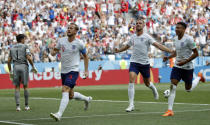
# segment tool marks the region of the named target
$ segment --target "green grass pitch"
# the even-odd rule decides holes
[[[75,91],[77,91],[85,95],[89,95],[93,97],[90,108],[86,111],[83,110],[84,102],[73,100],[70,101],[68,106],[64,113],[61,121],[56,122],[48,116],[52,112],[57,112],[60,103],[61,93],[61,88],[38,88],[30,89],[30,99],[29,101],[31,109],[30,111],[24,111],[24,105],[23,90],[21,90],[21,105],[22,111],[16,113],[15,107],[14,94],[14,90],[0,90],[0,125],[9,125],[13,124],[28,125],[210,125],[210,83],[200,83],[195,89],[195,90],[189,93],[184,90],[184,84],[181,82],[177,88],[177,92],[174,107],[175,116],[171,117],[164,117],[160,116],[167,110],[167,99],[163,97],[163,91],[169,88],[169,84],[155,84],[158,90],[161,98],[157,101],[154,100],[152,93],[152,91],[143,85],[135,85],[135,111],[129,113],[125,112],[125,108],[128,106],[127,85],[98,86],[75,87]]]

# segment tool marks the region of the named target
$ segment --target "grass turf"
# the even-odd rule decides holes
[[[30,111],[24,111],[16,112],[15,109],[14,94],[14,90],[0,90],[0,125],[16,124],[20,124],[47,125],[69,125],[67,124],[76,125],[169,125],[209,125],[210,121],[210,83],[200,83],[194,91],[188,94],[184,89],[184,84],[181,82],[177,88],[177,93],[174,107],[175,115],[172,117],[162,117],[161,115],[166,111],[167,107],[167,99],[163,97],[163,91],[169,88],[169,84],[155,84],[158,90],[161,98],[157,101],[154,100],[151,90],[143,85],[135,85],[135,111],[129,113],[125,112],[125,109],[128,105],[127,89],[127,85],[98,86],[75,87],[75,90],[83,94],[92,96],[94,100],[91,103],[91,108],[87,111],[83,111],[84,102],[72,100],[69,104],[63,115],[61,122],[56,122],[48,116],[52,112],[57,112],[60,103],[61,93],[61,88],[38,88],[30,89],[30,99],[29,101],[31,109]],[[24,106],[23,90],[21,90],[21,107],[23,110]],[[12,123],[5,123],[10,122]]]

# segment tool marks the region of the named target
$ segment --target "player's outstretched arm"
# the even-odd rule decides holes
[[[154,42],[153,45],[157,48],[161,50],[166,52],[173,53],[174,51],[168,48],[163,45],[158,43],[159,42]]]
[[[114,53],[117,53],[125,51],[131,47],[128,45],[126,45],[124,46],[123,47],[119,49],[115,48]]]
[[[163,62],[167,61],[169,59],[176,57],[176,51],[174,51],[170,56],[166,57],[166,55],[163,59]]]

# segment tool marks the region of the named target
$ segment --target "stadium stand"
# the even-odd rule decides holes
[[[121,46],[129,40],[131,35],[135,32],[135,19],[140,16],[144,17],[146,21],[146,25],[145,30],[149,33],[159,42],[173,49],[173,39],[175,35],[175,24],[179,21],[183,21],[188,24],[187,33],[193,36],[199,52],[199,56],[210,56],[210,35],[209,0],[17,0],[1,0],[0,5],[0,64],[3,64],[7,62],[9,51],[12,45],[16,44],[15,35],[21,33],[27,34],[27,42],[33,54],[33,58],[34,62],[54,62],[59,61],[61,55],[53,56],[50,53],[51,49],[56,45],[56,40],[60,37],[65,36],[66,26],[72,22],[76,23],[80,28],[80,30],[77,37],[83,41],[86,45],[90,60],[106,60],[113,59],[117,60],[130,58],[130,51],[116,55],[113,57],[109,58],[109,54],[112,54],[114,47]],[[163,53],[155,48],[151,47],[151,58],[160,58],[168,53]],[[201,61],[207,62],[204,60],[198,60]]]

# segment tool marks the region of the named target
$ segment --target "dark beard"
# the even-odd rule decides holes
[[[136,29],[137,32],[139,32],[143,30],[144,29]]]

